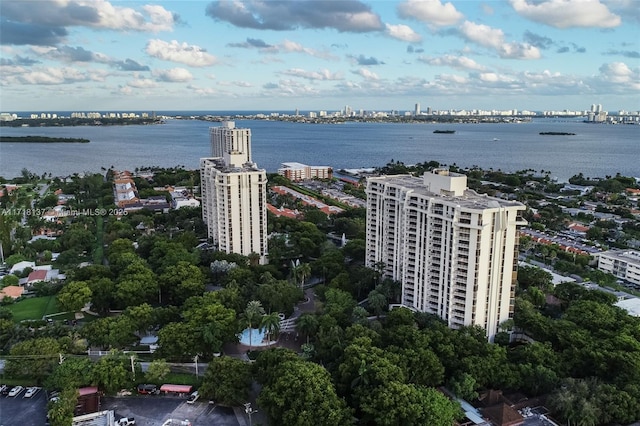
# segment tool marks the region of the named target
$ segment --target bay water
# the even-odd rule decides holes
[[[640,177],[640,125],[613,125],[585,123],[575,120],[534,119],[523,123],[482,123],[474,124],[412,123],[408,124],[347,122],[340,124],[310,124],[271,120],[236,120],[236,127],[250,128],[252,132],[252,158],[260,167],[274,173],[285,162],[296,162],[319,166],[331,166],[336,170],[382,166],[391,161],[400,161],[408,165],[435,160],[444,165],[456,165],[463,168],[475,166],[508,172],[529,169],[549,172],[561,182],[580,172],[589,177],[603,177],[618,174]],[[201,120],[169,119],[164,124],[127,126],[36,127],[0,128],[0,135],[65,137],[90,139],[90,143],[0,143],[0,176],[7,178],[19,176],[23,167],[40,175],[44,173],[61,176],[85,172],[100,172],[109,167],[131,170],[147,166],[199,168],[199,158],[210,156],[209,127],[221,125]],[[541,136],[539,132],[559,132],[576,133],[570,136]],[[455,130],[449,134],[433,134],[434,130]]]

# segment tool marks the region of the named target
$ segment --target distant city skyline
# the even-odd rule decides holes
[[[206,1],[4,0],[0,4],[0,91],[2,112],[33,111],[266,110],[336,111],[349,104],[354,110],[413,111],[415,103],[437,110],[481,109],[546,111],[588,110],[592,104],[600,104],[607,111],[640,111],[640,8],[635,0],[565,0],[445,1],[437,0],[365,1],[354,0],[248,1],[226,0]]]

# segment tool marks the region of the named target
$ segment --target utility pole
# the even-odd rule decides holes
[[[252,426],[252,414],[256,413],[259,411],[257,410],[252,409],[251,404],[250,402],[244,404],[245,409],[245,413],[248,415],[249,421],[249,426]]]
[[[195,366],[195,372],[197,378],[198,376],[198,362],[199,356],[196,354],[194,358]]]
[[[130,357],[131,365],[131,369],[133,376],[134,381],[135,379],[135,372],[134,363],[135,355],[131,355]]]

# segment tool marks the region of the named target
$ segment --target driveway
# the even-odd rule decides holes
[[[166,419],[189,420],[193,426],[244,426],[246,423],[241,413],[237,416],[233,408],[220,406],[203,401],[197,401],[193,404],[186,404],[186,397],[160,396],[148,396],[112,397],[105,397],[100,410],[114,410],[116,419],[124,417],[134,417],[138,426],[161,426]]]
[[[0,426],[11,426],[15,425],[28,426],[43,426],[46,422],[46,416],[47,412],[46,407],[47,401],[45,392],[41,390],[31,398],[24,398],[26,390],[23,390],[17,397],[0,396]]]

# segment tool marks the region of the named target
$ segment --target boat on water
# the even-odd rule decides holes
[[[433,133],[436,134],[451,134],[455,133],[455,130],[434,130]]]
[[[498,141],[501,139],[497,138],[493,138],[493,141]]]
[[[541,132],[538,134],[542,135],[561,136],[571,136],[576,135],[575,133],[567,132],[557,132],[554,131],[550,132]]]

